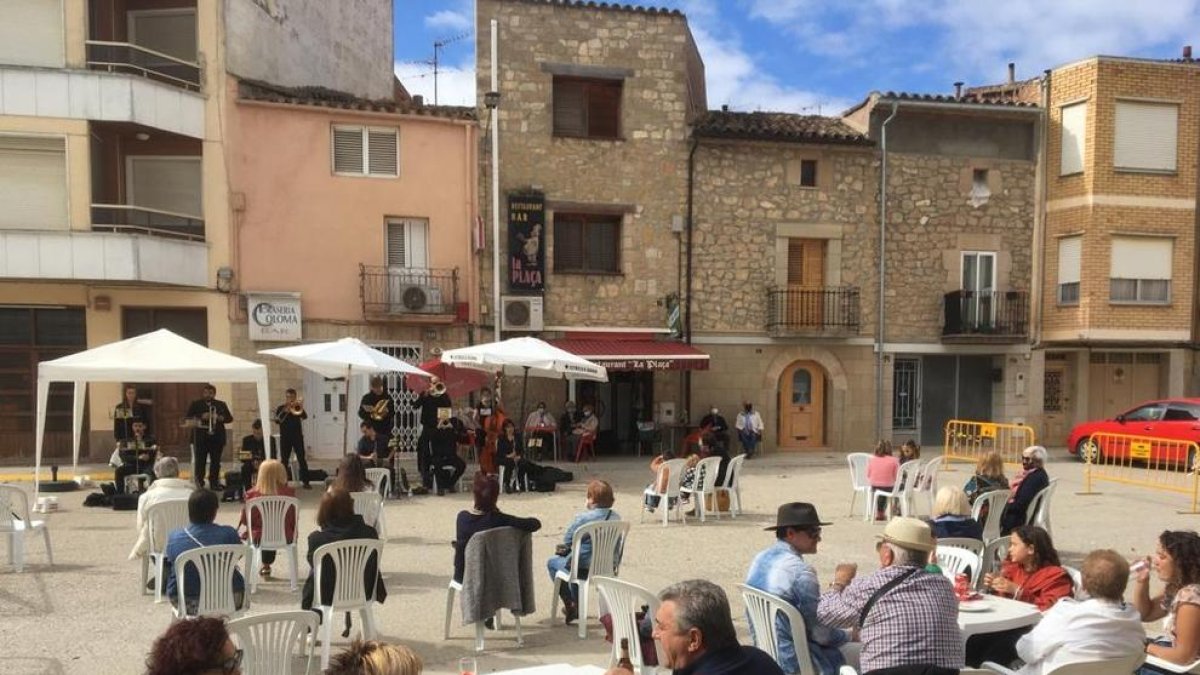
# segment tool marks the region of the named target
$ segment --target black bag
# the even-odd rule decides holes
[[[118,494],[111,497],[111,503],[114,511],[134,511],[138,508],[139,494]]]
[[[328,479],[329,475],[325,470],[317,469],[310,469],[307,474],[308,480],[311,482],[323,482]]]
[[[112,505],[111,497],[102,492],[88,494],[83,503],[84,507],[108,507]]]

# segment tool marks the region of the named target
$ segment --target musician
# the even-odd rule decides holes
[[[261,419],[255,419],[252,424],[252,434],[243,437],[238,455],[241,462],[241,490],[238,498],[244,498],[244,494],[254,485],[254,480],[259,467],[267,458],[264,441],[264,434]],[[274,438],[271,439],[273,453],[277,449]]]
[[[154,439],[147,434],[147,426],[144,420],[133,418],[131,424],[131,433],[130,437],[119,442],[118,451],[121,463],[115,470],[115,486],[117,494],[125,494],[125,477],[134,475],[143,474],[153,475],[151,470],[156,459],[157,449],[157,444]]]
[[[362,435],[356,445],[356,451],[367,467],[375,467],[381,463],[381,457],[386,458],[389,452],[385,438],[378,435],[374,427],[369,423],[365,421],[360,424]]]
[[[430,438],[431,455],[430,460],[430,474],[437,473],[438,496],[443,495],[446,490],[457,491],[456,485],[466,469],[466,462],[457,454],[457,440],[461,430],[456,428],[455,424],[456,420],[452,418],[438,420]]]
[[[137,399],[137,391],[135,385],[127,384],[124,388],[123,400],[115,406],[113,415],[114,427],[114,439],[119,442],[129,440],[133,435],[132,425],[135,419],[142,421],[147,433],[149,433],[150,408]]]
[[[479,393],[479,401],[475,406],[473,412],[473,417],[476,424],[481,430],[488,431],[487,419],[495,413],[495,407],[492,398],[490,388],[482,387]],[[487,433],[476,433],[476,444],[482,457],[482,450],[486,444],[486,439]]]
[[[719,408],[714,404],[710,409],[709,413],[701,418],[700,423],[701,428],[712,434],[713,438],[722,448],[727,449],[729,442],[729,426],[725,418],[719,414]]]
[[[290,462],[294,450],[298,462],[300,478],[305,489],[311,489],[308,476],[308,469],[302,423],[308,416],[302,402],[297,397],[296,389],[288,388],[285,393],[285,402],[275,409],[275,419],[280,428],[281,460],[287,472],[288,480],[293,480]]]
[[[444,419],[448,421],[452,415],[452,401],[442,380],[435,376],[430,379],[430,386],[415,399],[412,406],[420,410],[421,431],[417,443],[417,455],[418,469],[424,486],[430,490],[433,485],[433,476],[430,462],[433,455],[432,440],[440,420]]]
[[[220,464],[226,440],[225,425],[233,421],[233,417],[226,403],[215,398],[216,388],[209,383],[203,386],[202,398],[192,402],[187,411],[186,416],[193,421],[194,471],[194,480],[202,487],[207,463],[209,488],[215,491],[219,491]]]
[[[370,391],[362,396],[358,413],[359,418],[372,426],[377,436],[386,439],[390,436],[394,421],[393,401],[385,389],[383,377],[375,376],[370,379]]]
[[[557,425],[553,415],[547,413],[545,402],[538,402],[536,408],[526,419],[524,428],[527,447],[534,449],[535,458],[540,456],[537,451],[541,450],[546,443],[553,443],[553,436],[557,431]]]

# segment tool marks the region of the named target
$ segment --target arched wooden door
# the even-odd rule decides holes
[[[779,384],[779,448],[784,449],[800,449],[824,446],[825,371],[818,363],[810,361],[797,361],[789,366],[782,374]]]

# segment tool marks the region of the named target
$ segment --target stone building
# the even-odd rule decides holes
[[[528,0],[480,0],[476,4],[477,89],[482,126],[481,203],[490,205],[492,175],[486,92],[491,91],[491,22],[497,23],[500,242],[491,238],[491,206],[484,208],[487,237],[481,272],[483,323],[499,324],[504,337],[532,333],[609,367],[610,381],[604,384],[533,382],[528,400],[545,400],[552,410],[559,410],[568,397],[594,403],[600,415],[603,445],[630,447],[636,440],[635,421],[648,419],[658,412],[668,421],[682,401],[686,371],[707,366],[707,356],[669,337],[668,311],[682,294],[689,117],[705,110],[704,68],[684,16],[677,11],[587,2]],[[501,317],[493,306],[492,247],[499,244]],[[518,407],[519,392],[505,391],[510,414]]]

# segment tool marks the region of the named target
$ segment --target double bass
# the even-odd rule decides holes
[[[493,389],[494,396],[491,414],[486,417],[481,424],[481,428],[486,437],[479,459],[480,467],[483,472],[490,475],[498,475],[497,450],[497,443],[507,418],[500,403],[501,396],[502,374],[497,372]]]

